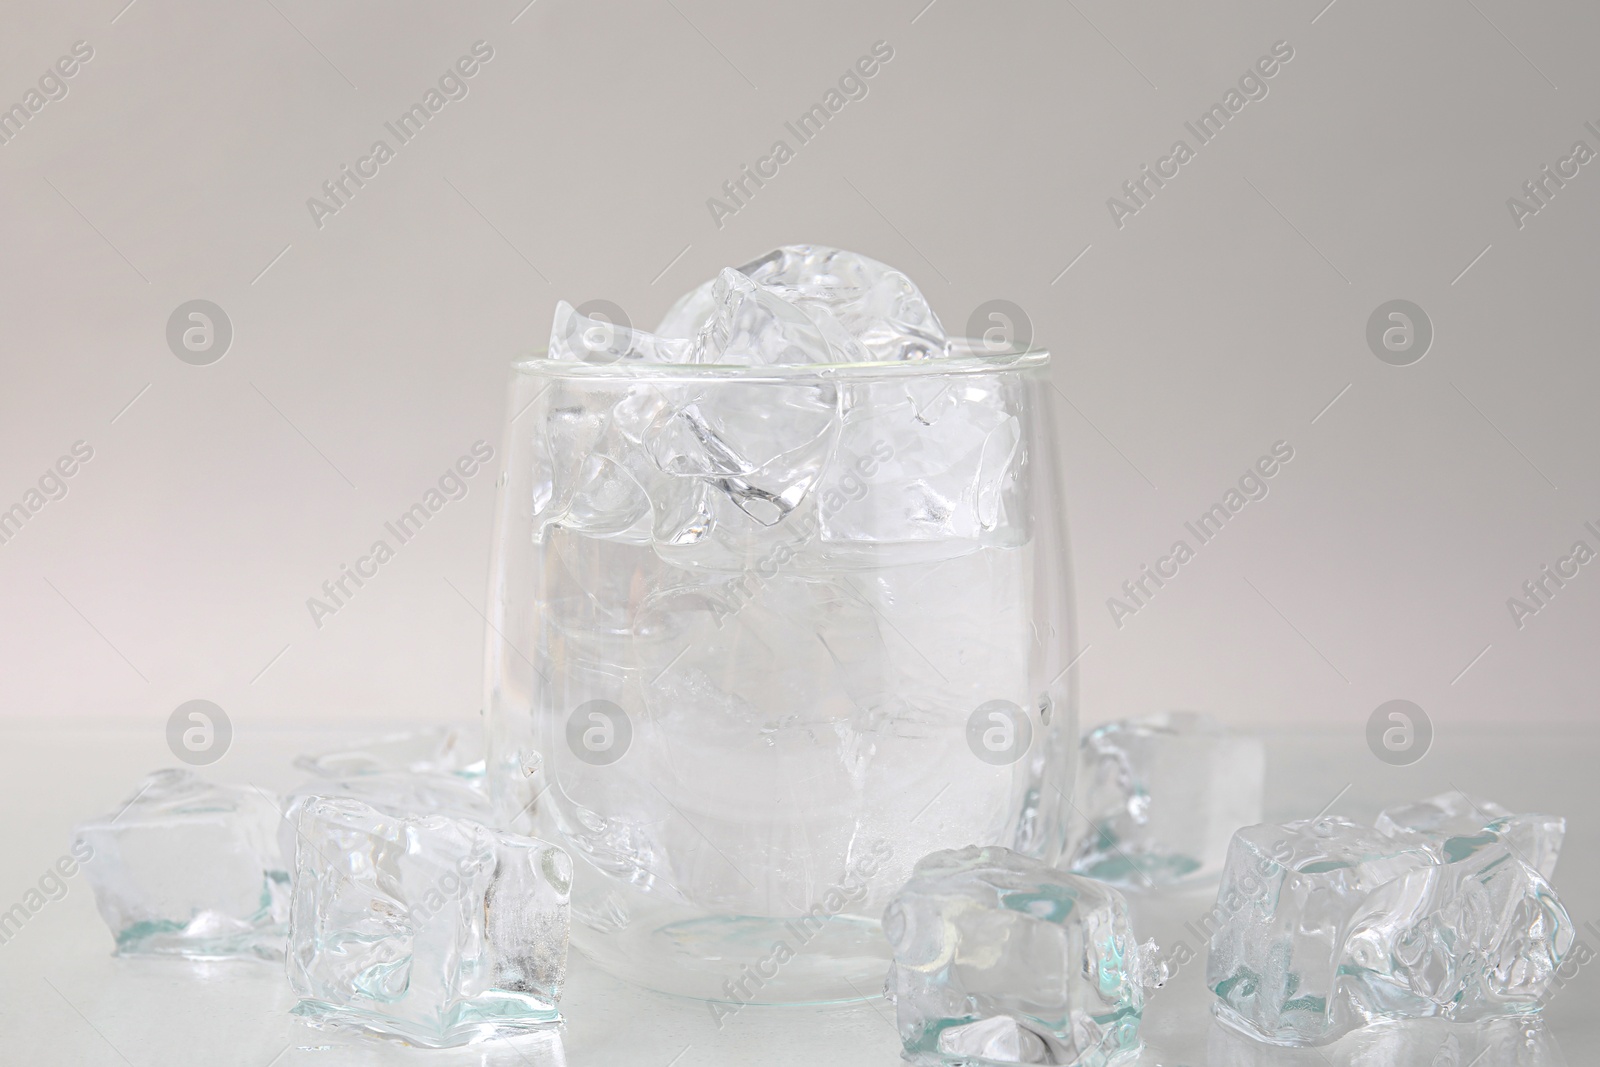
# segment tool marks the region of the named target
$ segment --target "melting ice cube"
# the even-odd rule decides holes
[[[186,770],[166,770],[152,774],[119,810],[84,822],[76,828],[77,841],[94,853],[83,865],[100,912],[115,937],[118,955],[169,955],[196,958],[256,957],[282,959],[289,898],[289,879],[276,837],[280,816],[276,798],[252,788],[212,785]]]
[[[1451,792],[1421,801],[1389,808],[1380,814],[1374,826],[1381,832],[1392,835],[1401,830],[1410,830],[1434,836],[1441,841],[1447,853],[1454,848],[1470,847],[1470,839],[1459,846],[1449,845],[1452,838],[1473,839],[1488,831],[1499,835],[1518,857],[1535,868],[1548,881],[1553,875],[1565,831],[1565,819],[1558,816],[1535,814],[1515,814],[1491,801],[1471,797],[1459,792]]]
[[[1232,733],[1210,716],[1191,712],[1168,712],[1099,726],[1083,736],[1073,827],[1073,851],[1069,866],[1079,873],[1120,885],[1143,888],[1214,878],[1220,873],[1234,830],[1261,821],[1265,762],[1262,740]]]
[[[1374,1021],[1430,1017],[1469,1021],[1537,1012],[1552,991],[1555,973],[1574,942],[1572,921],[1544,878],[1491,829],[1465,838],[1422,833],[1391,825],[1386,833],[1333,816],[1313,822],[1256,825],[1238,831],[1231,844],[1215,910],[1207,973],[1218,1019],[1261,1039],[1288,1045],[1322,1044]]]
[[[302,844],[297,839],[299,813],[306,803],[318,797],[344,797],[358,800],[393,815],[446,814],[490,825],[494,822],[493,806],[478,779],[467,779],[454,775],[417,771],[386,771],[335,779],[318,779],[306,783],[286,795],[283,803],[284,817],[278,823],[278,837],[286,869],[294,870],[296,848]]]
[[[1130,927],[1126,903],[1114,888],[1040,864],[1008,849],[969,847],[924,856],[884,914],[884,928],[895,957],[884,990],[894,1003],[906,1060],[921,1066],[1000,1063],[1067,1064],[1095,1067],[1132,1060],[1140,1047],[1139,1030],[1144,1004],[1144,960]]]
[[[317,1024],[352,1026],[430,1047],[452,1046],[555,1025],[561,1020],[556,1005],[564,982],[569,930],[570,857],[557,846],[445,815],[397,816],[349,798],[312,798],[301,808],[289,938],[288,972],[292,986],[301,999],[294,1012]]]

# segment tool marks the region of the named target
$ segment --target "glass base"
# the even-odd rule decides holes
[[[813,1005],[859,1001],[880,995],[890,960],[890,950],[877,921],[851,916],[782,918],[738,916],[707,916],[702,914],[685,917],[659,916],[655,922],[635,922],[624,928],[603,933],[574,922],[571,943],[604,970],[619,978],[659,992],[726,1005]]]

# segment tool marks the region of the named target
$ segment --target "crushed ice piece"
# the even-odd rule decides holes
[[[1091,730],[1082,739],[1069,867],[1075,872],[1126,887],[1145,888],[1197,882],[1219,875],[1235,830],[1261,821],[1265,770],[1264,748],[1261,739],[1234,734],[1208,715],[1191,712],[1166,712],[1151,716],[1110,723]]]
[[[166,770],[151,774],[119,810],[86,821],[75,829],[74,854],[93,851],[82,866],[101,914],[115,938],[117,955],[159,955],[206,959],[238,957],[282,959],[289,900],[289,876],[276,839],[280,816],[276,798],[253,788],[210,784],[188,770]]]
[[[312,798],[300,808],[287,972],[300,1001],[294,1012],[315,1024],[353,1027],[431,1047],[454,1046],[556,1025],[568,947],[571,859],[560,847],[446,815],[396,816],[350,798]]]
[[[923,1067],[1000,1063],[1068,1064],[1095,1067],[1130,1061],[1140,1050],[1139,1030],[1145,999],[1144,963],[1148,954],[1134,941],[1125,901],[1114,888],[1044,865],[1003,847],[972,847],[932,853],[917,863],[910,879],[886,908],[883,923],[894,957],[884,991],[894,1003],[905,1059]]]

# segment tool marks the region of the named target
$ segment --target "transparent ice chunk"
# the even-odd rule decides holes
[[[559,1024],[557,1004],[564,983],[569,927],[570,857],[556,846],[445,815],[396,816],[349,798],[314,798],[301,807],[289,939],[288,974],[300,1001],[294,1012],[317,1024],[352,1026],[430,1047],[452,1046]]]
[[[712,524],[703,488],[713,487],[762,525],[772,526],[793,511],[820,477],[840,428],[839,401],[835,385],[822,381],[809,387],[719,384],[714,390],[646,383],[623,387],[610,410],[591,403],[548,401],[533,489],[536,537],[554,523],[597,536],[649,543],[652,524],[657,539],[675,545],[704,537]],[[903,274],[863,256],[817,246],[787,246],[737,270],[728,269],[675,304],[656,335],[581,315],[566,302],[558,304],[548,353],[554,359],[593,363],[634,362],[769,365],[849,363],[943,355],[947,348],[942,328],[919,292]],[[957,525],[990,528],[1000,521],[1007,482],[1020,441],[1015,413],[1000,411],[970,426],[954,418],[936,431],[943,447],[913,449],[900,460],[915,467],[909,509],[946,530],[949,516],[961,511]],[[681,486],[656,478],[637,461],[646,453],[659,473],[698,480],[701,486]],[[918,403],[903,413],[933,423]]]
[[[665,547],[669,552],[720,537],[722,544],[692,554],[695,565],[761,537],[760,531],[779,524],[803,503],[823,471],[838,435],[838,389],[828,381],[803,384],[719,381],[714,387],[646,382],[576,388],[558,380],[547,387],[548,395],[527,417],[538,437],[532,499],[536,540],[544,543],[553,527],[625,544]]]
[[[652,385],[606,387],[577,385],[558,379],[544,387],[547,394],[529,421],[543,441],[534,449],[533,506],[534,537],[542,542],[552,526],[633,544],[650,543],[652,497],[650,464],[636,440],[629,440],[620,412],[635,398],[656,396],[658,390]]]
[[[946,333],[925,298],[906,274],[857,253],[816,245],[795,245],[782,247],[739,269],[758,284],[777,290],[796,305],[817,317],[825,315],[840,323],[873,361],[920,359],[946,354]]]
[[[670,309],[656,330],[660,337],[695,338],[716,315],[724,299],[717,286],[733,287],[724,277],[732,273],[769,292],[804,315],[835,351],[834,362],[873,362],[936,357],[947,353],[946,333],[925,298],[905,274],[861,254],[815,245],[784,246],[688,292]],[[794,362],[825,362],[809,356]]]
[[[567,508],[559,521],[567,529],[597,537],[611,538],[630,543],[648,543],[652,502],[648,493],[627,464],[604,454],[592,453],[578,458]]]
[[[214,785],[185,770],[164,770],[149,776],[120,809],[78,825],[74,851],[93,850],[83,867],[101,914],[115,938],[117,955],[167,955],[203,959],[235,957],[282,958],[289,901],[289,875],[280,855],[276,834],[280,818],[276,798],[252,788]]]
[[[623,382],[613,392],[586,380],[580,390],[555,380],[537,422],[533,492],[535,538],[542,542],[552,526],[631,544],[664,546],[676,563],[696,566],[745,554],[763,540],[757,527],[775,527],[798,511],[830,471],[846,509],[852,511],[854,472],[832,459],[843,424],[839,386],[826,379],[811,383],[718,381],[710,388],[676,382]],[[925,300],[905,275],[867,257],[819,246],[785,246],[739,269],[728,268],[677,302],[655,335],[583,316],[565,302],[558,305],[550,345],[551,358],[590,363],[689,363],[707,365],[788,366],[918,359],[947,353],[945,334]],[[1021,461],[1020,423],[1014,410],[984,404],[972,419],[963,409],[901,451],[883,481],[906,483],[899,497],[838,521],[828,537],[869,542],[969,538],[1019,519],[1015,472]],[[931,415],[915,403],[890,416],[922,417],[922,431],[955,404],[952,394]],[[978,386],[965,382],[953,388],[964,395]],[[737,510],[723,521],[723,501]]]
[[[838,391],[832,383],[820,382],[809,386],[724,383],[709,391],[680,390],[645,433],[647,450],[657,468],[677,483],[662,485],[663,493],[688,494],[682,479],[694,479],[725,494],[734,505],[762,526],[775,526],[801,503],[821,474],[838,434]]]
[[[1027,454],[1021,434],[1021,397],[993,376],[972,374],[939,381],[853,383],[846,395],[838,448],[819,485],[821,537],[827,543],[841,545],[943,543],[946,555],[983,544],[1014,544],[1026,537],[1026,509],[1021,476]]]
[[[364,775],[398,772],[415,772],[451,774],[467,778],[480,778],[483,773],[483,748],[481,736],[457,727],[438,727],[375,737],[356,746],[315,755],[302,755],[294,761],[298,769],[319,777],[341,779]]]
[[[1234,831],[1262,819],[1265,760],[1262,740],[1233,734],[1208,715],[1179,711],[1105,724],[1087,733],[1082,739],[1069,868],[1085,875],[1126,887],[1146,888],[1212,879],[1221,872]]]
[[[1542,875],[1516,856],[1496,832],[1447,839],[1397,828],[1387,834],[1333,816],[1313,822],[1256,825],[1238,831],[1231,845],[1216,904],[1207,975],[1218,1019],[1263,1040],[1287,1045],[1321,1044],[1380,1020],[1437,1017],[1467,1022],[1537,1012],[1551,991],[1556,970],[1575,939],[1570,918]]]
[[[1548,880],[1553,876],[1565,830],[1565,818],[1541,814],[1515,814],[1491,801],[1452,791],[1421,801],[1385,809],[1374,824],[1380,832],[1392,835],[1403,829],[1435,836],[1441,840],[1447,853],[1453,848],[1448,839],[1459,838],[1472,839],[1487,831],[1498,834],[1511,850]]]
[[[656,336],[687,341],[694,339],[716,310],[715,283],[717,279],[711,279],[682,294],[671,306],[657,325],[655,331]]]
[[[336,779],[311,780],[284,796],[284,818],[279,821],[278,838],[287,869],[293,869],[300,809],[314,797],[342,797],[358,800],[391,815],[444,814],[493,826],[494,816],[492,803],[482,788],[481,779],[469,779],[454,775],[423,772],[387,771]]]
[[[725,267],[711,283],[711,311],[694,335],[689,361],[702,364],[745,365],[798,365],[810,363],[861,362],[850,349],[838,350],[835,345],[850,343],[831,320],[816,321],[799,307],[736,270]]]
[[[884,993],[894,1002],[906,1060],[921,1066],[1008,1062],[1094,1066],[1131,1061],[1140,1047],[1139,1030],[1144,1004],[1144,957],[1134,939],[1125,902],[1114,888],[1044,865],[1001,847],[969,847],[926,855],[884,913],[884,929],[894,954]]]

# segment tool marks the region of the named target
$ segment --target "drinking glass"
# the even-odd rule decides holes
[[[994,349],[959,341],[947,358],[869,364],[750,366],[554,360],[539,354],[514,364],[491,582],[487,657],[488,775],[501,822],[566,846],[574,860],[572,943],[606,970],[655,989],[729,1004],[834,1002],[877,994],[890,957],[878,923],[885,904],[923,854],[942,848],[999,843],[1053,863],[1065,847],[1077,745],[1071,572],[1043,350]]]

